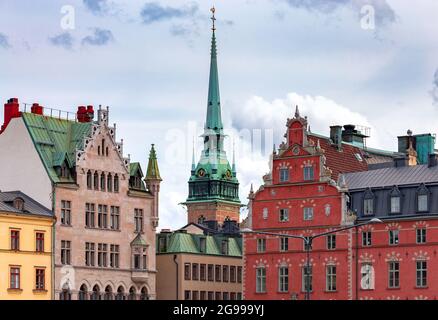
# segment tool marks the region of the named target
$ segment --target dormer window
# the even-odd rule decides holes
[[[280,174],[280,182],[285,182],[289,181],[289,169],[287,168],[281,168],[279,172]]]
[[[429,210],[429,192],[425,185],[423,183],[417,191],[417,212],[421,213],[424,212],[428,212]]]
[[[229,254],[228,252],[229,248],[228,244],[228,240],[222,240],[221,248],[221,252],[223,255],[227,255]]]
[[[398,188],[396,187],[394,187],[390,194],[390,213],[393,214],[397,214],[401,212],[401,194]]]
[[[365,216],[370,215],[374,215],[374,195],[371,190],[372,189],[367,189],[365,193],[364,198],[363,212]]]
[[[13,207],[16,209],[20,211],[24,211],[24,200],[21,198],[15,198],[13,202]]]
[[[201,253],[205,253],[206,251],[206,239],[205,237],[201,237],[200,240],[200,251]]]

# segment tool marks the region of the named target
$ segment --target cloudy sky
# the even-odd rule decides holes
[[[218,1],[78,0],[64,1],[0,0],[0,100],[5,101],[11,97],[18,97],[21,102],[38,102],[45,106],[75,112],[76,106],[87,104],[110,106],[110,121],[118,124],[118,138],[124,138],[126,153],[145,167],[151,142],[156,144],[163,178],[161,201],[161,228],[176,228],[184,225],[186,218],[185,210],[179,203],[185,201],[190,170],[193,137],[201,134],[206,111],[211,30],[210,7],[214,4],[217,9],[217,31],[223,116],[229,137],[227,146],[230,160],[233,140],[235,145],[241,201],[245,203],[251,182],[257,187],[268,168],[267,164],[272,145],[281,141],[287,117],[293,115],[294,105],[299,104],[301,113],[308,116],[312,131],[327,135],[330,125],[351,123],[371,127],[370,146],[393,150],[397,148],[396,136],[405,134],[408,128],[415,133],[436,133],[438,129],[438,44],[436,40],[438,3],[434,0],[375,0],[225,0]],[[199,157],[202,141],[197,138],[195,157]]]

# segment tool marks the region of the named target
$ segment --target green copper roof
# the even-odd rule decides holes
[[[139,162],[132,162],[134,163],[130,163],[130,176],[135,176],[137,175],[139,170],[140,170],[140,175],[143,176],[143,175],[140,164]]]
[[[142,235],[139,233],[136,237],[131,243],[131,246],[147,246],[147,242],[143,239]]]
[[[77,149],[82,150],[85,137],[91,134],[92,123],[80,123],[68,120],[60,119],[29,113],[23,113],[22,117],[31,137],[50,178],[54,182],[74,182],[73,178],[60,178],[55,168],[62,165],[65,161],[71,169],[76,164],[76,158],[75,154]]]
[[[220,235],[208,235],[208,236],[196,234],[192,234],[181,232],[175,232],[171,233],[163,233],[157,235],[157,254],[186,253],[208,255],[216,255],[236,257],[242,257],[242,238],[238,237],[228,237]],[[228,254],[222,254],[221,247],[222,249],[222,241],[228,241]],[[159,247],[160,242],[160,238],[166,239],[167,245],[165,250],[161,251]],[[201,251],[201,238],[206,238],[206,252]]]
[[[207,115],[205,127],[207,129],[213,130],[217,133],[221,133],[223,129],[221,114],[220,96],[219,87],[218,69],[217,60],[217,53],[215,31],[213,31],[211,49],[211,55],[210,74],[209,83],[208,102]]]
[[[143,180],[143,172],[140,163],[136,162],[132,162],[134,163],[130,163],[130,179],[129,183],[130,189],[137,190],[146,191],[146,187]]]
[[[160,174],[158,164],[157,157],[154,145],[153,143],[150,152],[149,160],[148,165],[146,176],[146,180],[162,180]]]

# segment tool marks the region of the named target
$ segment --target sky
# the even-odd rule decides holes
[[[438,44],[436,40],[438,4],[436,0],[342,0],[223,0],[219,1],[77,0],[0,0],[0,102],[16,96],[23,103],[37,102],[46,107],[75,112],[79,105],[110,106],[110,123],[117,123],[117,137],[124,140],[124,151],[146,168],[150,144],[156,144],[162,178],[160,206],[160,228],[176,229],[185,225],[187,218],[185,208],[181,204],[187,196],[194,140],[197,161],[202,148],[201,134],[206,116],[211,36],[210,7],[216,7],[219,74],[223,117],[228,136],[226,145],[228,157],[231,162],[234,146],[241,203],[246,204],[251,182],[257,190],[268,170],[268,160],[274,144],[282,142],[287,117],[293,117],[296,104],[308,118],[312,132],[328,135],[330,125],[355,124],[372,128],[367,144],[372,147],[397,150],[397,137],[410,129],[415,133],[436,133],[438,129]]]

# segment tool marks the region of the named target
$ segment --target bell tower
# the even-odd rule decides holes
[[[215,17],[215,8],[211,8],[213,25],[212,30],[211,55],[210,72],[206,120],[202,137],[204,141],[204,145],[200,160],[196,165],[193,157],[191,175],[189,182],[189,195],[185,203],[188,211],[188,223],[192,222],[196,223],[207,220],[213,220],[222,223],[226,220],[233,220],[239,222],[239,216],[241,204],[238,193],[239,189],[239,183],[236,176],[235,162],[231,167],[224,149],[224,141],[225,137],[221,115],[221,106],[219,88],[217,57]]]

